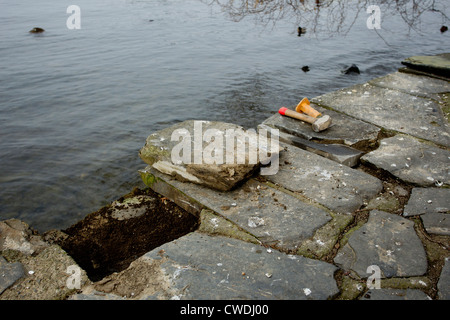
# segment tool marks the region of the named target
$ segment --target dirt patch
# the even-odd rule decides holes
[[[198,227],[199,219],[150,189],[143,190],[136,188],[129,194],[87,216],[82,220],[64,231],[67,237],[55,241],[85,270],[92,281],[97,281],[114,272],[118,272],[127,268],[131,262],[147,252],[165,243],[173,240],[193,231]]]
[[[170,282],[164,274],[160,266],[165,260],[165,258],[158,260],[147,259],[144,257],[137,260],[133,261],[127,269],[119,273],[115,273],[106,277],[92,285],[92,289],[102,293],[113,294],[120,297],[130,299],[139,299],[144,296],[148,297],[152,295],[157,298],[171,299],[166,293],[171,291],[170,288]]]

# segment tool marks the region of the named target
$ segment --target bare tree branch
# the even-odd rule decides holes
[[[448,17],[444,12],[444,8],[439,8],[435,0],[340,0],[200,0],[211,5],[218,5],[223,11],[227,12],[234,21],[239,21],[251,15],[258,22],[266,25],[270,23],[275,24],[278,20],[285,19],[294,19],[296,23],[307,27],[313,33],[347,33],[352,27],[361,11],[365,12],[366,8],[370,5],[375,5],[379,6],[383,14],[399,14],[410,30],[414,30],[420,33],[420,23],[422,15],[427,12],[434,13],[442,18],[443,25],[449,21]],[[322,23],[325,19],[326,23]]]

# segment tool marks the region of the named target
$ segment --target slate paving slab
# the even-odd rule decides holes
[[[241,182],[251,176],[261,163],[265,163],[274,153],[278,153],[278,148],[274,147],[253,130],[246,130],[242,127],[234,124],[215,121],[187,120],[156,132],[149,135],[144,146],[140,150],[139,155],[143,161],[161,172],[172,176],[181,181],[187,181],[219,190],[226,191],[231,189]]]
[[[410,68],[416,70],[438,75],[443,77],[450,78],[450,53],[444,53],[431,56],[413,56],[406,59],[401,63]]]
[[[337,163],[333,161],[290,145],[281,144],[285,149],[280,155],[280,167],[277,174],[265,177],[269,180],[291,191],[299,192],[305,196],[323,205],[333,211],[340,213],[351,213],[362,206],[364,202],[368,201],[377,195],[382,189],[382,184],[380,180],[368,174]]]
[[[441,272],[441,273],[437,286],[439,299],[444,300],[450,300],[450,258],[446,258],[444,266]]]
[[[284,300],[293,299],[298,300],[313,299],[324,300],[336,294],[338,290],[332,274],[338,269],[331,264],[294,255],[289,255],[273,250],[268,250],[264,247],[234,239],[219,236],[214,237],[204,234],[194,232],[155,249],[141,257],[149,263],[159,261],[159,269],[167,283],[167,289],[152,293],[148,298],[155,298],[169,296],[178,299],[194,299],[198,300],[209,299],[217,300],[240,299],[279,299]]]
[[[2,293],[19,279],[25,275],[23,266],[21,263],[17,262],[12,263],[8,263],[4,257],[0,255],[0,294]]]
[[[441,105],[432,100],[419,97],[396,90],[384,88],[367,83],[360,84],[316,97],[312,101],[348,115],[386,129],[408,134],[420,138],[431,141],[444,146],[450,146],[450,133],[447,121],[441,109]]]
[[[409,216],[420,215],[425,228],[428,233],[444,235],[450,235],[450,189],[444,188],[414,188],[411,193],[411,196],[407,204],[404,209],[403,216]]]
[[[430,300],[432,299],[422,291],[417,289],[386,289],[383,288],[379,289],[372,289],[367,292],[362,296],[360,300]]]
[[[239,188],[228,192],[218,191],[187,182],[182,182],[148,167],[140,172],[145,183],[158,193],[162,194],[181,206],[189,207],[194,212],[206,208],[210,209],[226,218],[256,237],[264,243],[287,249],[295,249],[303,240],[312,236],[315,230],[319,228],[331,220],[330,214],[324,209],[311,203],[305,202],[293,196],[252,179],[248,181]]]
[[[450,185],[450,179],[449,165],[450,157],[450,151],[439,148],[427,143],[422,142],[412,137],[400,134],[393,137],[382,140],[379,148],[361,157],[361,161],[365,161],[385,170],[404,181],[423,187],[439,185]]]
[[[325,157],[338,163],[346,165],[350,167],[354,167],[358,165],[360,157],[365,153],[353,148],[346,145],[335,143],[318,143],[314,141],[301,138],[278,130],[279,141],[284,143],[289,144],[302,149],[319,155]],[[262,124],[258,127],[265,128],[268,130],[268,126]]]
[[[334,260],[335,263],[346,270],[353,270],[361,277],[367,277],[372,273],[367,273],[368,267],[373,265],[379,267],[382,277],[404,277],[417,276],[425,274],[427,270],[427,257],[421,241],[415,232],[414,227],[414,222],[399,216],[381,211],[373,210],[370,213],[368,222],[351,234],[346,245],[340,249]]]
[[[299,120],[277,114],[270,117],[261,124],[278,129],[282,132],[308,140],[317,141],[323,141],[329,143],[338,143],[357,148],[360,146],[366,146],[374,143],[376,140],[381,129],[367,122],[358,120],[341,113],[326,109],[311,102],[312,107],[320,112],[324,115],[329,115],[332,119],[332,125],[326,130],[319,132],[314,132],[309,124]]]
[[[434,78],[421,76],[402,72],[396,72],[371,80],[367,83],[385,88],[398,90],[411,95],[441,101],[441,97],[440,94],[450,91],[450,82]]]
[[[404,209],[403,216],[409,216],[420,215],[430,213],[450,213],[450,189],[442,188],[416,188],[412,189],[410,198]]]

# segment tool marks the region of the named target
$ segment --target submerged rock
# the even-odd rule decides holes
[[[153,133],[147,138],[145,146],[139,152],[141,159],[155,169],[165,174],[172,176],[181,181],[186,181],[195,183],[219,190],[226,191],[231,189],[240,182],[251,176],[262,164],[269,164],[272,155],[276,156],[279,151],[278,143],[268,148],[266,136],[253,130],[245,130],[238,125],[221,122],[209,121],[197,121],[189,120]],[[276,151],[271,153],[272,149]]]
[[[356,74],[360,74],[360,71],[358,67],[354,64],[351,65],[351,66],[343,70],[343,73],[346,74],[350,74],[354,73]]]
[[[37,27],[36,27],[32,29],[28,32],[31,33],[43,33],[45,30],[41,28]]]

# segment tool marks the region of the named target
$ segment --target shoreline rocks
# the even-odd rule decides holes
[[[150,136],[141,154],[149,166],[139,172],[148,189],[138,189],[91,214],[67,230],[56,230],[40,235],[23,222],[15,219],[0,222],[0,299],[69,299],[73,300],[114,299],[293,299],[333,299],[408,300],[449,299],[449,280],[450,236],[448,232],[448,183],[449,135],[445,93],[450,91],[449,81],[424,76],[395,73],[367,83],[330,93],[313,99],[324,110],[340,115],[335,123],[339,126],[324,133],[325,138],[308,135],[310,127],[297,122],[285,123],[274,117],[262,125],[269,127],[278,127],[284,136],[278,171],[268,176],[259,175],[246,166],[234,181],[226,181],[225,170],[219,187],[210,188],[211,180],[189,182],[184,173],[194,174],[196,168],[166,166],[166,171],[157,163],[172,158],[173,147],[183,148],[182,140],[171,140],[174,127]],[[333,154],[333,148],[320,148],[316,145],[330,143],[356,149],[350,162]],[[213,139],[206,139],[207,145],[201,144],[201,155],[216,156]],[[352,133],[345,123],[354,123],[369,131]],[[216,175],[222,168],[203,170],[203,176]],[[177,228],[179,233],[172,237],[164,237]],[[163,237],[159,242],[151,240],[154,235]],[[192,148],[191,135],[185,142]],[[236,127],[224,124],[224,130]],[[322,157],[306,149],[315,149]],[[416,112],[401,117],[409,110]],[[187,123],[181,123],[177,128],[182,129]],[[394,120],[385,119],[394,114]],[[295,146],[304,145],[303,151]],[[357,143],[362,136],[364,143]],[[103,273],[91,273],[102,269]]]

